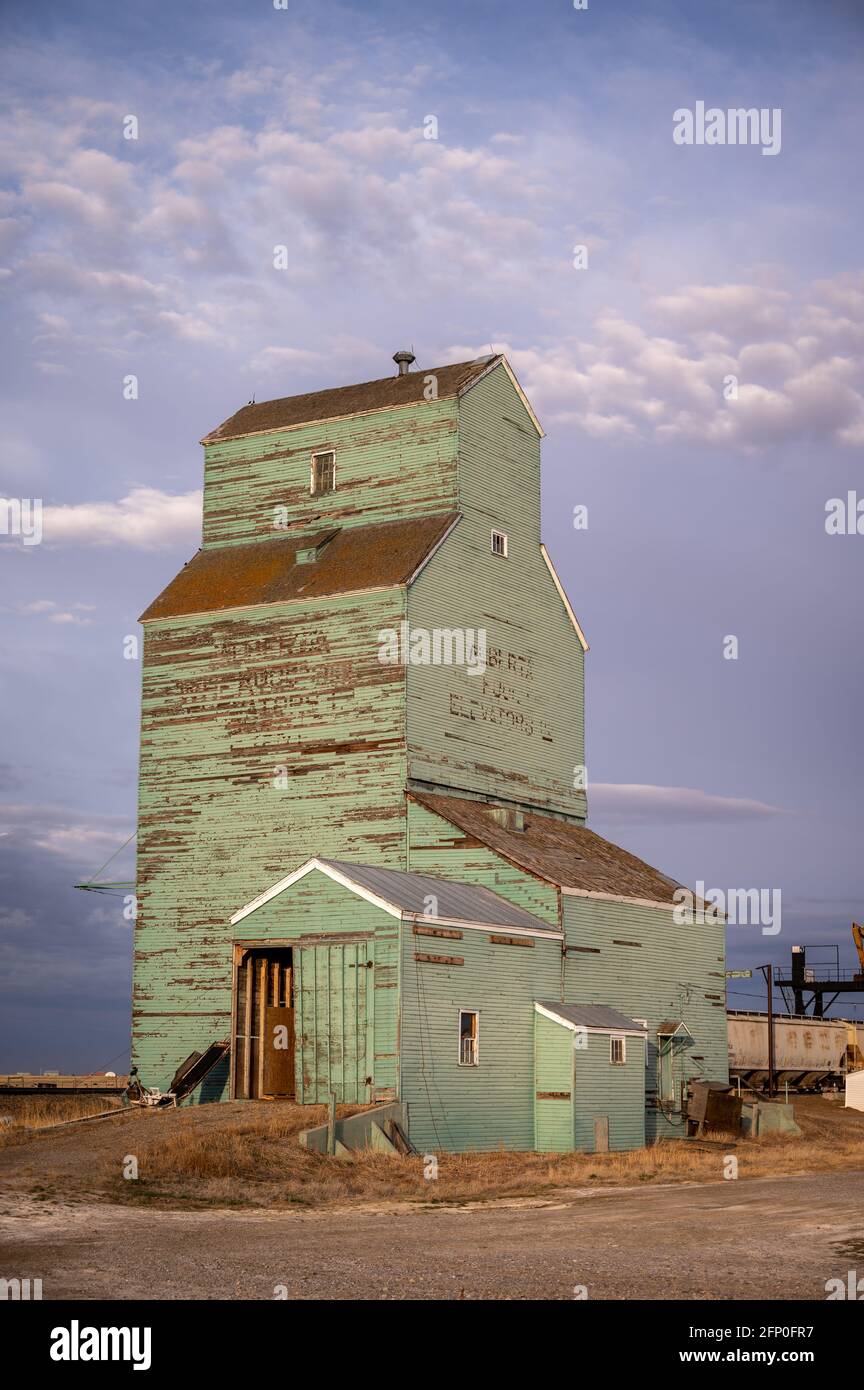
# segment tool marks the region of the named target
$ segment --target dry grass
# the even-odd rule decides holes
[[[725,1157],[735,1155],[740,1178],[837,1169],[864,1169],[864,1117],[817,1099],[795,1105],[804,1136],[750,1140],[716,1135],[711,1141],[663,1141],[643,1150],[601,1155],[494,1152],[439,1156],[437,1181],[426,1180],[421,1158],[398,1159],[367,1150],[341,1161],[303,1150],[295,1140],[298,1130],[325,1122],[325,1108],[257,1107],[248,1117],[219,1119],[220,1106],[188,1108],[157,1117],[159,1124],[130,1148],[139,1160],[139,1182],[122,1181],[115,1161],[103,1173],[106,1190],[118,1201],[181,1204],[301,1205],[312,1207],[336,1203],[396,1201],[447,1203],[550,1196],[572,1187],[602,1187],[722,1179]]]
[[[23,1130],[41,1130],[59,1123],[91,1116],[104,1111],[121,1108],[121,1102],[117,1097],[108,1095],[73,1095],[53,1094],[34,1096],[9,1096],[0,1098],[0,1146],[19,1139]]]

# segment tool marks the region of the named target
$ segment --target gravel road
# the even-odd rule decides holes
[[[172,1212],[87,1203],[60,1204],[6,1191],[0,1198],[0,1275],[42,1278],[45,1300],[134,1299],[463,1299],[573,1299],[576,1286],[584,1286],[590,1299],[824,1299],[826,1279],[864,1273],[864,1173],[832,1172],[809,1176],[601,1192],[574,1190],[549,1198],[434,1208],[389,1204],[328,1208],[317,1212],[208,1210]]]

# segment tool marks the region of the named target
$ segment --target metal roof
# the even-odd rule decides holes
[[[455,396],[476,377],[488,371],[493,364],[503,359],[496,354],[471,361],[397,374],[372,381],[292,396],[245,406],[203,438],[202,443],[215,443],[247,435],[371,411],[419,403],[426,399],[427,378],[434,375],[436,381],[436,400]]]
[[[609,1006],[600,1004],[566,1004],[554,1001],[534,1001],[537,1005],[549,1013],[556,1015],[561,1021],[571,1026],[610,1032],[636,1032],[644,1035],[647,1030],[639,1023]]]
[[[442,837],[437,848],[460,848],[471,843],[481,843],[519,866],[561,887],[602,895],[625,897],[671,905],[678,884],[631,853],[599,836],[585,826],[525,811],[523,830],[508,828],[496,821],[493,807],[486,803],[453,796],[410,793],[416,802],[457,827],[464,837],[454,836],[452,840]]]
[[[673,1037],[679,1035],[691,1037],[692,1035],[683,1020],[677,1019],[668,1019],[661,1022],[658,1026],[657,1031],[658,1035],[668,1037]]]
[[[405,914],[500,927],[560,934],[558,928],[509,902],[487,888],[416,873],[393,870],[371,865],[343,861],[320,859],[319,863],[335,870],[353,883],[382,899]],[[429,898],[436,899],[436,910],[432,914],[428,910]]]
[[[353,592],[365,589],[393,587],[407,582],[460,514],[438,513],[371,525],[322,530],[235,545],[218,546],[199,550],[140,617],[142,621]],[[315,558],[306,563],[297,563],[297,551],[317,550]]]

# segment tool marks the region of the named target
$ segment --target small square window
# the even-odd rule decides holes
[[[479,1012],[475,1010],[459,1010],[459,1066],[478,1066],[478,1058]]]
[[[335,476],[335,451],[330,451],[312,454],[311,469],[310,492],[316,494],[334,491],[336,487]]]
[[[493,529],[491,532],[491,549],[492,553],[506,558],[508,553],[508,538],[507,534],[501,531]]]
[[[612,1036],[610,1039],[610,1063],[613,1065],[624,1065],[626,1062],[626,1039],[622,1036]]]

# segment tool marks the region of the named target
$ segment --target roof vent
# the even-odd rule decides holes
[[[525,831],[525,820],[523,812],[519,808],[496,806],[491,808],[491,814],[493,821],[503,828],[510,831]]]
[[[392,360],[397,364],[399,376],[407,375],[411,365],[415,360],[415,356],[412,351],[404,350],[399,350],[394,355]]]

